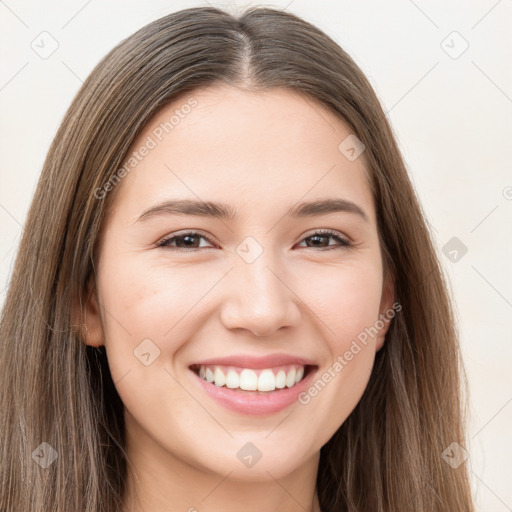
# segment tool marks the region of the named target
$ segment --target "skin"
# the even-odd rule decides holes
[[[129,477],[125,511],[197,511],[203,512],[260,511],[319,511],[315,486],[320,450],[357,405],[371,375],[376,350],[381,349],[389,323],[307,404],[296,403],[282,411],[264,416],[249,416],[226,409],[202,392],[188,366],[201,359],[234,354],[263,355],[282,352],[315,360],[320,377],[366,328],[373,325],[393,305],[393,284],[384,278],[373,199],[362,157],[350,162],[337,147],[352,130],[327,108],[290,90],[278,89],[255,93],[222,84],[193,92],[198,105],[116,186],[114,203],[103,226],[94,291],[86,309],[87,343],[94,346],[105,344],[112,376],[125,408]],[[224,202],[238,211],[236,219],[160,214],[138,222],[138,217],[151,206],[169,198]],[[368,222],[352,212],[338,212],[296,219],[284,215],[295,203],[328,197],[345,198],[359,205],[368,217]],[[187,97],[175,101],[157,114],[134,143],[130,152],[139,148],[156,127],[187,101]],[[198,230],[207,238],[195,237],[183,251],[156,245],[162,238],[184,230]],[[133,355],[138,345],[149,337],[161,353],[148,367]],[[235,250],[248,235],[255,239],[264,252],[249,264]],[[261,459],[249,469],[235,455],[249,441],[263,453]],[[353,244],[348,249],[327,235],[311,243],[311,237],[317,229],[331,229]]]

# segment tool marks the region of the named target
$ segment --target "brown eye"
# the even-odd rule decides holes
[[[180,235],[175,235],[162,240],[157,244],[157,247],[165,247],[172,248],[178,250],[199,249],[198,242],[200,245],[200,239],[209,241],[205,236],[195,232],[188,232]]]
[[[198,249],[206,247],[200,245],[201,239],[205,240],[209,243],[212,243],[205,236],[199,233],[191,231],[179,235],[175,235],[166,238],[157,243],[157,247],[161,247],[184,251]],[[307,242],[306,248],[317,248],[325,250],[336,249],[351,246],[350,242],[340,236],[337,232],[331,231],[317,231],[302,240]],[[330,239],[336,240],[338,244],[329,244]]]
[[[329,231],[318,231],[303,239],[304,241],[311,240],[312,244],[307,245],[308,248],[313,248],[317,247],[323,249],[329,250],[339,248],[347,247],[351,245],[348,241],[341,237],[337,232]],[[329,244],[329,239],[335,239],[339,244]]]

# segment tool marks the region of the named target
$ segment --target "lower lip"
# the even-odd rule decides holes
[[[299,383],[290,388],[285,388],[278,390],[266,392],[248,391],[243,391],[239,389],[231,389],[224,386],[220,387],[201,378],[196,374],[190,370],[199,382],[200,385],[207,394],[221,405],[235,412],[248,415],[262,415],[275,413],[284,409],[298,400],[298,395],[304,391],[309,386],[313,376],[316,372],[318,368],[313,368],[309,372]]]

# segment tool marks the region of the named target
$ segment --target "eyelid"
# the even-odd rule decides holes
[[[348,248],[352,247],[353,243],[348,237],[342,233],[329,228],[317,228],[302,235],[298,243],[302,243],[303,241],[316,235],[319,236],[325,236],[340,240],[339,241],[338,245],[329,245],[326,247],[319,247],[320,251],[324,251],[333,249]],[[170,247],[165,244],[177,238],[181,238],[187,236],[196,236],[204,239],[213,245],[217,244],[210,239],[210,236],[205,234],[200,230],[194,230],[190,229],[176,232],[159,240],[155,245],[163,248]],[[186,248],[172,247],[172,250],[186,252],[196,251],[200,248]],[[304,248],[316,251],[317,249],[313,247],[304,247]],[[210,249],[210,247],[204,247],[201,249]]]
[[[315,235],[315,234],[328,235],[337,236],[343,239],[348,243],[352,242],[351,241],[348,236],[341,232],[330,228],[318,228],[307,232],[303,235],[301,237],[301,241],[306,238],[308,238]]]
[[[348,248],[352,247],[353,243],[349,237],[338,231],[333,229],[327,228],[318,228],[301,236],[300,243],[306,239],[316,235],[325,236],[331,237],[335,239],[337,238],[342,242],[338,245],[328,246],[324,248],[319,248],[322,250],[327,250],[341,248]],[[305,247],[308,249],[315,249],[310,247]]]
[[[217,244],[211,239],[212,237],[197,229],[184,230],[175,232],[170,235],[166,235],[154,244],[158,247],[166,247],[164,244],[176,238],[179,238],[187,236],[196,236],[201,237],[208,241],[212,246]],[[174,248],[172,249],[177,250],[187,251],[194,250],[194,248],[190,249]]]

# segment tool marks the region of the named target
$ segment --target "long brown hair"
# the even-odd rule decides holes
[[[465,463],[455,468],[443,460],[442,453],[453,441],[465,445],[465,407],[460,386],[463,376],[454,317],[447,286],[426,222],[389,124],[370,83],[350,57],[326,34],[293,14],[268,8],[250,8],[238,17],[212,7],[184,9],[154,21],[120,43],[96,66],[73,100],[50,147],[28,216],[9,286],[0,324],[0,510],[21,512],[118,511],[124,497],[127,462],[124,444],[123,406],[110,375],[104,349],[86,346],[71,305],[84,303],[94,287],[94,261],[100,229],[113,195],[98,199],[96,192],[119,171],[132,142],[152,116],[165,104],[198,88],[221,82],[256,90],[284,87],[321,102],[342,118],[365,146],[364,159],[370,172],[385,270],[395,277],[395,298],[403,309],[392,321],[383,349],[378,352],[369,385],[355,410],[321,450],[317,485],[322,512],[352,511],[472,512],[473,506]]]

